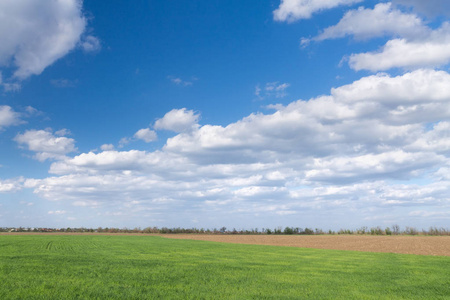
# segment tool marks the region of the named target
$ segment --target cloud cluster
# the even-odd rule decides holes
[[[348,11],[338,23],[325,29],[317,36],[311,39],[303,38],[301,42],[302,46],[306,46],[312,41],[320,41],[341,38],[348,36],[352,36],[357,39],[368,39],[377,37],[388,36],[393,38],[376,51],[352,54],[347,58],[350,67],[355,70],[368,70],[374,72],[388,70],[394,68],[402,68],[408,70],[437,67],[450,63],[450,24],[444,21],[438,29],[433,29],[427,26],[420,16],[415,14],[402,11],[398,6],[389,2],[376,4],[373,9],[361,7],[355,10]],[[424,5],[411,2],[409,4],[422,8],[431,7],[431,2]]]
[[[76,151],[75,143],[75,139],[64,137],[68,132],[65,130],[58,131],[54,134],[49,130],[28,130],[23,133],[18,133],[14,139],[20,146],[25,146],[30,151],[35,152],[34,158],[40,161],[44,161],[48,159],[63,159],[66,154]]]
[[[0,193],[6,193],[15,192],[21,190],[23,186],[25,179],[21,177],[20,178],[14,179],[0,180]]]
[[[65,202],[65,209],[49,210],[48,215],[61,216],[70,211],[66,203],[78,209],[89,208],[95,210],[98,216],[108,216],[162,220],[164,225],[175,226],[180,219],[210,219],[209,224],[237,218],[247,221],[261,216],[284,219],[291,215],[328,220],[331,213],[337,222],[347,220],[351,214],[357,214],[360,219],[399,223],[408,218],[444,219],[450,215],[450,73],[430,69],[450,62],[450,23],[443,23],[434,29],[421,17],[405,10],[406,5],[429,16],[433,15],[432,3],[447,6],[442,0],[424,1],[397,1],[380,3],[371,8],[360,8],[348,11],[336,25],[326,28],[315,37],[303,40],[303,44],[351,36],[357,40],[385,37],[391,39],[377,51],[351,54],[348,59],[351,69],[374,71],[402,68],[406,71],[398,76],[378,73],[332,89],[329,94],[295,101],[286,105],[271,105],[266,113],[253,113],[228,125],[200,124],[200,114],[187,108],[173,109],[147,127],[138,129],[132,137],[125,137],[119,143],[118,148],[137,140],[149,143],[158,139],[157,131],[170,130],[172,134],[158,150],[116,150],[113,144],[102,144],[99,150],[79,153],[67,130],[28,130],[15,136],[14,141],[22,148],[32,152],[34,159],[51,162],[47,178],[24,178],[0,180],[0,192],[7,193],[26,188],[47,200]],[[16,24],[11,31],[1,30],[0,61],[1,66],[12,66],[17,81],[40,72],[77,46],[87,53],[101,49],[101,42],[95,36],[82,36],[87,22],[81,11],[81,1],[71,0],[39,3],[35,0],[15,1],[7,0],[0,3],[0,11],[12,12],[0,22]],[[357,4],[363,0],[283,0],[274,13],[274,20],[291,22],[309,18],[315,13],[340,6]],[[271,82],[256,87],[255,96],[280,98],[286,95],[287,83]],[[0,130],[21,123],[22,114],[16,112],[9,106],[0,106]],[[189,81],[169,75],[169,80],[180,86],[190,86],[195,78]],[[54,79],[51,84],[61,87],[73,86],[74,82],[64,79]],[[0,76],[0,83],[6,89],[18,89],[14,82],[4,82]],[[26,108],[28,114],[36,114],[36,109]]]
[[[450,158],[449,130],[450,126],[450,74],[443,71],[422,69],[394,77],[384,74],[373,75],[331,90],[329,95],[293,102],[286,106],[273,105],[274,112],[269,114],[252,114],[228,126],[198,125],[198,115],[185,109],[171,111],[155,123],[155,128],[173,130],[180,133],[168,139],[163,149],[152,152],[135,150],[125,151],[108,150],[98,153],[90,152],[71,157],[62,157],[51,165],[50,172],[55,176],[42,179],[28,179],[24,185],[34,189],[35,193],[50,200],[82,201],[85,205],[97,207],[113,205],[134,214],[157,214],[171,211],[176,207],[180,214],[221,211],[221,215],[271,214],[277,216],[301,213],[312,210],[320,211],[358,209],[369,217],[372,213],[363,209],[381,210],[401,206],[407,207],[447,205],[450,194],[448,186],[440,182],[449,180]],[[430,184],[404,185],[402,180],[431,180]]]

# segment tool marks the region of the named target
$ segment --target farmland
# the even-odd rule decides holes
[[[168,239],[159,236],[95,235],[0,235],[0,299],[154,299],[296,299],[306,298],[325,299],[450,299],[450,257],[332,250],[256,245],[233,244],[202,241]]]
[[[194,234],[180,234],[172,235],[168,234],[163,236],[170,238],[177,239],[188,239],[210,241],[233,243],[297,247],[323,249],[346,250],[373,252],[379,252],[426,255],[450,256],[450,236],[444,236],[433,237],[427,236],[383,236],[359,235],[294,235],[228,235]]]

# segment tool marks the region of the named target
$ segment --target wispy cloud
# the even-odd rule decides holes
[[[198,80],[196,77],[192,77],[191,79],[187,80],[181,79],[180,77],[176,77],[171,75],[170,74],[167,78],[173,83],[177,85],[186,87],[189,86],[193,85],[194,82]]]
[[[269,82],[270,83],[266,83],[262,88],[259,84],[256,85],[255,90],[255,97],[256,95],[259,99],[270,98],[282,98],[288,95],[287,94],[286,90],[290,85],[289,83]]]
[[[101,44],[100,40],[96,37],[91,35],[87,35],[89,36],[84,37],[80,43],[80,45],[83,51],[87,53],[92,53],[97,52],[101,50]]]
[[[72,80],[60,78],[61,79],[54,79],[50,80],[50,83],[54,86],[60,88],[70,88],[75,87],[78,82],[78,80]]]
[[[325,1],[321,0],[281,0],[280,6],[273,12],[274,20],[278,21],[282,21],[293,22],[302,19],[309,19],[313,14],[324,10],[331,9],[338,6],[345,5],[350,5],[356,3],[362,2],[364,0],[329,0]]]

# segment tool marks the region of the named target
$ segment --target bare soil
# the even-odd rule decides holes
[[[442,256],[450,256],[450,236],[373,236],[351,235],[321,235],[317,236],[287,235],[208,235],[186,234],[166,234],[162,235],[167,238],[178,239],[186,239],[233,243],[284,246],[323,249],[348,250],[358,251],[395,253]]]

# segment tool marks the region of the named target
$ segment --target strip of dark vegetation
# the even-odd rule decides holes
[[[317,229],[294,227],[278,227],[274,229],[264,228],[260,229],[256,228],[249,230],[240,230],[234,229],[230,230],[225,227],[219,229],[187,228],[147,227],[143,229],[139,228],[130,229],[126,228],[104,228],[100,227],[95,229],[82,227],[78,228],[50,228],[0,227],[0,232],[27,232],[46,233],[50,232],[73,233],[132,233],[155,234],[226,234],[253,235],[257,234],[264,235],[326,235],[324,234],[333,235],[398,235],[417,235],[440,236],[450,236],[450,230],[446,228],[431,227],[427,230],[423,229],[419,230],[413,227],[406,227],[402,230],[398,224],[384,229],[380,227],[371,227],[373,228],[363,227],[355,230],[347,229],[341,229],[338,231]]]

